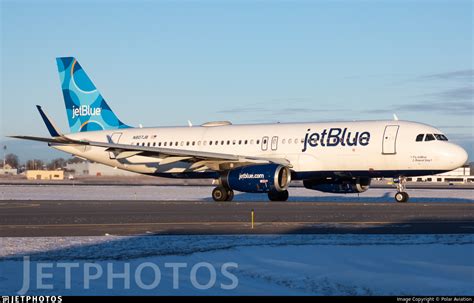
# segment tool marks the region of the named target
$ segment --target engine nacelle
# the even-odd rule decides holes
[[[288,167],[276,164],[259,164],[255,165],[249,165],[236,168],[229,171],[227,175],[220,180],[231,189],[243,192],[254,193],[263,193],[271,191],[278,191],[280,192],[286,190],[291,180],[291,173]]]
[[[345,193],[343,194],[352,193],[359,193],[364,192],[370,188],[371,178],[357,178],[355,179],[342,179],[336,180],[328,179],[306,180],[303,181],[304,187],[309,189],[316,190],[323,192],[332,193]]]

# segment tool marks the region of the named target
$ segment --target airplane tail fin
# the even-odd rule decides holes
[[[68,120],[71,133],[102,130],[113,130],[131,127],[121,122],[108,105],[93,83],[82,68],[78,61],[73,57],[62,57],[56,59],[65,103]]]

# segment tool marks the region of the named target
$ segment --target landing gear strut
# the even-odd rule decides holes
[[[397,192],[394,197],[397,203],[404,203],[408,201],[409,200],[409,196],[407,192],[405,191],[406,187],[405,185],[406,183],[406,178],[404,177],[399,177],[398,179],[397,188]]]
[[[289,194],[287,190],[285,190],[280,192],[278,191],[272,191],[268,192],[268,196],[271,201],[287,201],[289,197]]]
[[[217,186],[212,192],[212,197],[216,202],[231,201],[233,201],[232,200],[234,196],[234,192],[230,189],[228,189],[222,186]]]

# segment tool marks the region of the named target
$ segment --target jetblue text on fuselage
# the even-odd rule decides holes
[[[341,146],[368,146],[370,139],[370,133],[366,131],[362,132],[356,131],[358,132],[351,131],[346,128],[331,128],[329,129],[325,129],[321,132],[315,132],[311,133],[311,129],[308,129],[304,140],[304,145],[302,151],[303,153],[310,147],[315,147],[320,146],[324,147]]]
[[[72,117],[73,119],[80,116],[100,116],[101,114],[101,107],[93,108],[88,105],[82,105],[78,107],[74,107],[73,105],[72,112]]]

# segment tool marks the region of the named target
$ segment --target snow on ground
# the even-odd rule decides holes
[[[211,196],[212,187],[208,186],[100,186],[33,185],[0,186],[0,199],[5,200],[118,200],[150,200],[173,201],[177,200],[212,201]],[[298,187],[290,187],[290,201],[307,201],[324,202],[328,201],[347,202],[393,202],[393,196],[396,191],[395,189],[386,189],[374,188],[360,194],[329,194]],[[474,202],[474,190],[438,189],[407,189],[410,196],[410,202]],[[236,193],[234,201],[268,201],[267,195],[260,194]]]
[[[474,235],[308,235],[216,236],[78,237],[16,238],[0,238],[0,294],[13,294],[22,288],[24,256],[30,256],[32,276],[27,294],[141,294],[145,295],[166,294],[233,294],[238,295],[261,294],[286,295],[294,294],[339,295],[474,295]],[[107,266],[115,273],[123,272],[124,268],[130,265],[130,289],[126,289],[123,279],[113,277]],[[45,284],[52,284],[53,290],[38,289],[37,266],[44,266],[43,273],[52,274],[39,281]],[[66,286],[65,264],[73,264],[79,268],[73,268],[70,289]],[[83,272],[96,274],[98,266],[104,273],[96,279],[90,279]],[[178,263],[185,263],[176,276],[171,268]],[[158,284],[152,285],[158,275],[154,269],[158,268],[162,276]],[[90,281],[89,290],[85,286],[85,278]],[[148,290],[143,288],[144,284],[154,286]],[[198,288],[208,283],[207,290]],[[108,289],[108,278],[112,288]],[[172,289],[175,282],[178,289]]]

